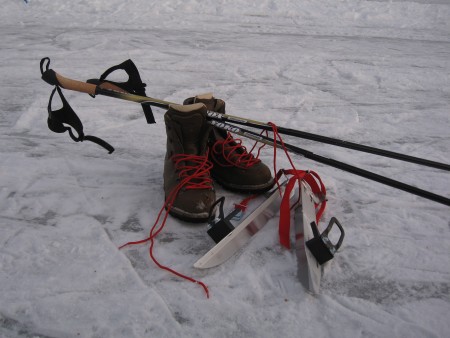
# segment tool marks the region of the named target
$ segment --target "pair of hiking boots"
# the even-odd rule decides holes
[[[270,169],[263,163],[246,150],[239,140],[235,140],[230,134],[207,123],[207,110],[225,114],[225,101],[214,98],[210,93],[186,99],[182,105],[171,105],[164,116],[167,136],[167,151],[164,166],[164,188],[167,202],[166,206],[172,216],[191,222],[204,222],[208,220],[211,207],[216,199],[214,185],[214,180],[225,188],[234,191],[256,193],[267,191],[275,184]]]
[[[165,206],[174,217],[193,222],[203,222],[208,220],[211,207],[216,200],[213,179],[225,188],[235,191],[254,193],[263,192],[270,189],[274,184],[270,170],[258,159],[246,151],[239,141],[232,138],[230,134],[207,123],[207,111],[213,111],[218,113],[225,114],[225,101],[214,98],[210,93],[186,99],[182,105],[171,104],[164,117],[167,135],[167,150],[164,167],[164,186],[166,201]],[[120,64],[109,68],[97,79],[91,79],[86,82],[119,92],[125,92],[145,96],[145,90],[146,84],[142,82],[140,75],[133,61],[127,60]],[[116,82],[105,79],[116,70],[124,70],[129,79],[125,82]],[[146,104],[142,104],[147,123],[155,122],[150,106]],[[93,140],[112,152],[113,148],[103,141],[91,136],[89,140]],[[62,122],[68,122],[58,120],[54,131],[61,132]],[[44,58],[41,62],[41,73],[43,69]],[[80,127],[77,116],[75,125]],[[75,130],[80,134],[82,127]]]

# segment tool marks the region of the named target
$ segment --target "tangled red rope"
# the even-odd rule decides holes
[[[209,297],[209,288],[202,282],[177,271],[160,263],[154,254],[154,241],[156,237],[165,227],[166,221],[174,201],[179,192],[183,187],[186,189],[206,189],[212,187],[212,180],[210,179],[209,172],[212,167],[212,163],[208,161],[207,156],[201,156],[182,154],[172,156],[176,168],[179,172],[179,176],[181,181],[170,193],[159,212],[156,220],[151,229],[149,236],[142,240],[127,243],[119,247],[119,250],[127,246],[142,244],[150,242],[149,254],[153,262],[161,269],[169,272],[174,275],[191,282],[200,285],[203,289],[208,299]]]

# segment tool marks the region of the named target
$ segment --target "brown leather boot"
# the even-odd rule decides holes
[[[206,106],[201,103],[188,105],[170,105],[168,110],[164,116],[167,136],[167,150],[164,168],[164,188],[170,214],[181,219],[192,222],[203,222],[207,221],[210,209],[215,200],[215,193],[210,173],[212,165],[207,159],[208,138],[212,127],[206,121]]]
[[[241,141],[233,138],[232,135],[221,129],[213,127],[210,134],[209,143],[209,160],[214,164],[211,172],[212,178],[225,188],[235,191],[255,193],[263,192],[268,190],[275,184],[270,170],[263,162],[247,152],[246,148],[241,145]],[[203,103],[209,111],[225,114],[225,103],[223,100],[214,98],[212,94],[205,94],[186,99],[183,104]]]

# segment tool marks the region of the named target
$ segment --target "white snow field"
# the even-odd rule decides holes
[[[373,1],[353,0],[281,0],[277,1],[215,0],[136,0],[51,0],[2,0],[0,15],[1,40],[0,99],[0,337],[450,337],[450,208],[445,206],[294,155],[297,168],[318,171],[328,189],[328,205],[324,221],[336,216],[347,230],[343,246],[324,274],[320,296],[310,295],[299,281],[295,251],[282,248],[278,238],[278,217],[273,218],[237,255],[215,269],[197,270],[192,265],[213,246],[204,224],[193,225],[170,218],[155,242],[155,254],[161,263],[208,284],[211,298],[207,299],[202,288],[159,269],[150,259],[147,244],[117,250],[120,245],[147,237],[164,200],[162,175],[166,139],[162,109],[154,108],[157,125],[146,125],[140,105],[107,97],[92,98],[82,93],[63,91],[66,97],[83,122],[86,134],[101,137],[117,148],[112,155],[91,142],[74,143],[67,134],[55,134],[47,128],[47,103],[52,88],[40,79],[39,63],[42,57],[51,57],[51,68],[65,76],[84,81],[99,76],[108,68],[131,58],[137,65],[149,96],[180,103],[189,96],[210,92],[226,101],[228,113],[446,163],[450,163],[450,0]],[[449,172],[285,136],[285,140],[318,153],[450,198]],[[227,206],[246,197],[217,187],[217,196],[227,195]],[[260,158],[272,167],[273,151],[268,146]],[[289,162],[280,154],[277,167],[289,168]]]

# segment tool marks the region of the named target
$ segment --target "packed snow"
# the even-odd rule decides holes
[[[0,337],[441,337],[450,335],[450,222],[448,207],[294,155],[293,159],[298,169],[311,169],[320,174],[328,190],[328,204],[322,225],[335,215],[347,229],[344,244],[324,274],[320,296],[310,295],[300,282],[295,251],[281,247],[278,237],[278,217],[273,218],[242,250],[217,268],[198,270],[192,265],[214,245],[206,232],[207,224],[193,225],[169,217],[165,228],[155,241],[155,254],[161,263],[207,284],[211,293],[208,300],[200,287],[159,269],[150,259],[146,244],[118,250],[119,245],[146,238],[164,201],[162,174],[166,140],[162,109],[154,109],[157,124],[147,125],[138,104],[100,96],[94,99],[82,93],[63,91],[66,97],[83,122],[86,134],[101,137],[117,148],[112,155],[91,142],[74,143],[67,134],[55,134],[47,128],[47,103],[52,88],[40,79],[39,63],[42,57],[51,57],[51,68],[65,76],[80,80],[99,77],[107,68],[132,58],[147,86],[147,96],[180,103],[189,96],[210,92],[226,101],[228,113],[442,162],[450,163],[450,1],[446,0],[291,0],[269,1],[224,0],[133,1],[79,0],[3,0],[0,15],[1,38],[0,147]],[[310,150],[450,198],[448,172],[286,136],[285,140]],[[226,196],[228,207],[246,197],[217,187],[217,196]],[[273,152],[268,146],[260,158],[272,167]],[[289,161],[279,153],[277,167],[289,168]]]

